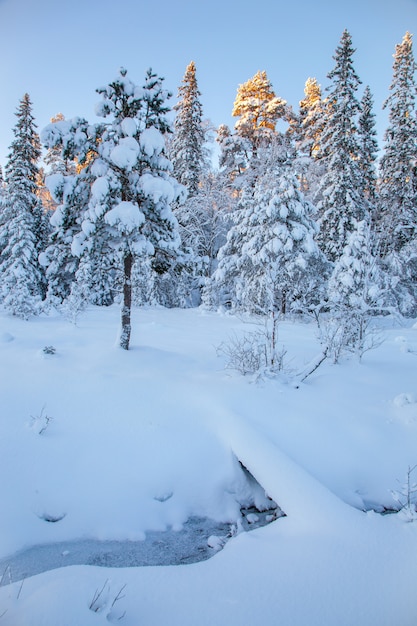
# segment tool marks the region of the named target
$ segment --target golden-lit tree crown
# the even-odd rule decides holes
[[[321,88],[317,81],[317,79],[309,77],[305,83],[304,94],[305,95],[304,99],[299,102],[300,109],[308,109],[317,105],[321,102]]]
[[[274,131],[278,119],[284,117],[286,110],[286,101],[276,96],[265,71],[258,71],[253,77],[243,84],[239,85],[232,113],[233,117],[240,117],[235,126],[236,131],[242,136],[248,138],[255,144],[257,133],[260,129],[268,129]]]

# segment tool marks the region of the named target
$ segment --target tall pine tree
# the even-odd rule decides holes
[[[359,158],[359,163],[362,176],[365,199],[372,205],[371,211],[375,210],[376,194],[376,183],[377,179],[376,172],[376,163],[378,148],[375,125],[375,115],[373,111],[373,97],[368,85],[364,91],[360,104],[361,108],[358,124],[360,153]]]
[[[183,80],[178,93],[179,101],[174,107],[176,113],[173,138],[170,144],[169,155],[173,165],[173,172],[176,179],[186,187],[190,196],[196,195],[204,163],[203,146],[205,138],[205,134],[202,122],[202,105],[200,101],[201,94],[198,88],[195,63],[191,62],[187,67]]]
[[[274,91],[265,71],[258,71],[252,78],[239,86],[233,108],[232,115],[239,118],[235,125],[235,130],[240,137],[247,138],[250,142],[255,154],[258,148],[264,139],[270,138],[274,133],[278,119],[283,118],[287,115],[288,109],[286,101],[275,95]]]
[[[393,76],[390,88],[390,94],[384,104],[389,113],[389,125],[385,135],[385,143],[380,165],[379,214],[380,252],[383,257],[393,252],[398,253],[417,236],[417,138],[417,89],[415,81],[416,63],[414,59],[411,34],[407,32],[404,37],[402,43],[396,46],[393,68]]]
[[[32,105],[29,95],[25,93],[16,112],[17,122],[14,130],[14,139],[11,145],[6,168],[7,196],[3,205],[3,215],[0,228],[0,274],[1,278],[0,297],[5,307],[13,314],[25,319],[39,311],[39,304],[45,294],[45,279],[38,258],[45,243],[47,226],[41,202],[37,194],[38,161],[40,157],[40,144],[32,111]]]
[[[325,124],[321,139],[321,146],[326,172],[319,190],[322,199],[318,204],[320,219],[319,243],[329,261],[335,261],[340,257],[355,222],[368,218],[364,196],[359,160],[360,152],[358,132],[358,116],[360,112],[360,104],[356,95],[360,82],[353,65],[354,50],[349,32],[345,30],[334,55],[335,67],[327,76],[332,81],[328,89],[328,105],[326,109]]]
[[[178,226],[170,207],[181,188],[171,175],[172,165],[166,156],[164,135],[170,127],[165,114],[170,110],[165,104],[169,94],[163,89],[162,80],[149,69],[143,87],[135,85],[127,76],[126,70],[122,68],[116,79],[106,86],[97,90],[103,98],[96,108],[96,113],[106,121],[84,129],[85,138],[80,140],[81,130],[75,122],[67,135],[60,138],[62,145],[76,145],[79,141],[82,160],[86,161],[92,180],[89,202],[82,216],[81,230],[73,237],[72,252],[80,256],[80,266],[77,272],[78,285],[81,289],[86,279],[90,281],[98,268],[121,272],[122,304],[120,346],[127,350],[130,344],[132,293],[132,269],[136,258],[152,256],[154,272],[165,273],[175,255],[179,245]],[[88,156],[94,146],[94,157]],[[52,139],[48,146],[55,145]]]

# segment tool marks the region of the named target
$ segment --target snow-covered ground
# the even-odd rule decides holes
[[[417,326],[388,319],[382,324],[383,344],[364,355],[361,364],[352,358],[334,366],[326,362],[297,389],[290,375],[256,382],[224,368],[224,359],[215,348],[233,334],[248,331],[248,324],[236,317],[195,310],[135,309],[131,347],[126,353],[115,346],[120,311],[115,307],[88,309],[73,326],[60,316],[41,317],[27,322],[0,313],[1,412],[0,417],[0,560],[11,565],[4,572],[0,593],[0,626],[85,626],[116,622],[130,626],[245,626],[251,624],[278,624],[285,626],[415,626],[417,622],[417,522],[408,522],[405,515],[374,512],[396,506],[391,491],[400,490],[409,468],[417,464]],[[239,460],[287,515],[251,532],[238,532],[220,551],[211,537],[213,558],[188,565],[111,568],[74,564],[13,582],[13,554],[34,546],[82,539],[144,541],[158,531],[180,534],[192,517],[239,526],[240,505],[267,507],[265,493],[253,488]],[[294,373],[302,370],[320,350],[313,324],[286,321],[279,326],[279,339],[286,346],[288,365]]]

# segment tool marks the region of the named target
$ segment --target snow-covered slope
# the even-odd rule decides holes
[[[189,517],[198,516],[233,523],[239,518],[240,505],[252,499],[239,459],[287,515],[263,528],[234,536],[212,559],[191,565],[109,569],[89,566],[64,567],[7,586],[14,569],[7,570],[0,588],[0,624],[11,626],[64,626],[109,623],[126,613],[120,623],[128,625],[224,625],[278,623],[288,626],[394,626],[414,626],[417,622],[415,600],[417,565],[417,523],[407,523],[401,515],[382,515],[364,510],[395,506],[391,490],[398,490],[417,459],[417,330],[409,322],[400,327],[391,320],[385,320],[382,345],[365,355],[361,364],[351,359],[335,366],[325,363],[297,389],[291,382],[291,375],[256,382],[224,369],[224,362],[214,349],[231,335],[249,329],[242,319],[195,310],[136,309],[133,316],[132,350],[125,352],[115,346],[119,316],[118,307],[89,309],[73,326],[57,315],[25,322],[0,314],[1,409],[0,414],[0,466],[1,470],[0,559],[32,545],[82,538],[144,540],[150,531],[179,530]],[[290,321],[280,324],[279,339],[286,345],[288,365],[296,373],[319,352],[314,326]],[[112,602],[125,584],[121,597],[112,608]],[[101,595],[89,610],[97,589]]]

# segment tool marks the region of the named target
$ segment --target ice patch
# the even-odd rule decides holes
[[[191,517],[178,531],[173,528],[162,532],[156,531],[146,532],[140,540],[128,541],[84,539],[32,546],[0,560],[0,572],[8,572],[9,576],[0,580],[0,587],[46,571],[72,565],[89,565],[115,568],[172,565],[194,563],[209,559],[213,554],[213,550],[220,551],[229,539],[236,535],[236,525],[226,522],[220,522],[206,518]],[[247,531],[264,525],[277,519],[277,515],[264,515],[257,525],[253,524],[249,528],[247,524],[240,525],[238,529]],[[59,520],[44,520],[51,522]]]

